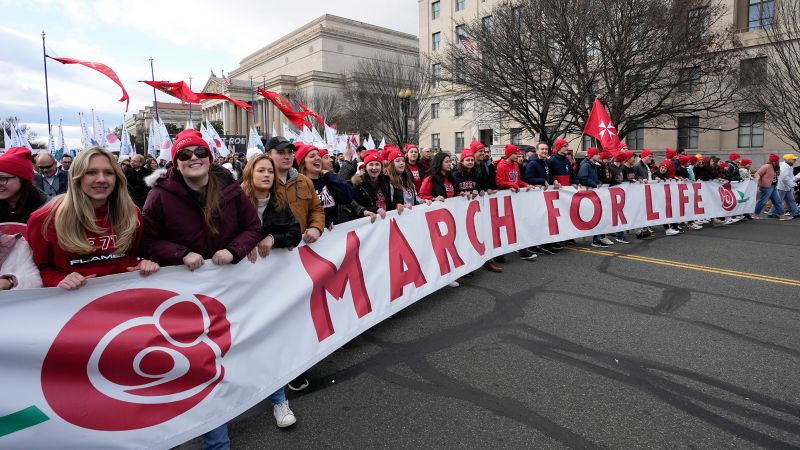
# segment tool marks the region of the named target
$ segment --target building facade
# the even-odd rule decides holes
[[[751,159],[757,164],[765,161],[769,153],[785,153],[788,146],[770,131],[770,124],[765,122],[763,112],[744,109],[718,122],[712,131],[700,131],[703,126],[703,112],[679,119],[672,130],[641,129],[628,135],[626,141],[631,149],[648,148],[657,152],[668,147],[699,151],[724,157],[734,151]],[[481,113],[481,105],[447,100],[449,94],[443,91],[432,104],[431,119],[424,135],[420,137],[420,144],[458,152],[475,137],[486,145],[492,145],[494,154],[502,154],[502,148],[506,143],[523,144],[536,144],[539,138],[530,135],[513,122],[496,117],[487,117]],[[456,25],[477,19],[490,20],[491,10],[498,2],[497,0],[418,0],[420,40],[420,53],[432,55],[445,50],[447,43],[457,42]],[[759,24],[771,20],[775,0],[723,0],[727,10],[722,25],[735,27],[743,46],[742,51],[749,55],[741,64],[764,63],[758,60],[767,42]],[[567,136],[575,150],[587,145],[579,136]]]
[[[164,102],[157,102],[158,108],[158,114],[161,120],[166,124],[173,124],[183,129],[190,118],[190,110],[192,122],[197,126],[201,120],[202,114],[202,110],[200,105],[195,104]],[[141,153],[147,149],[141,146],[144,145],[152,121],[155,116],[155,106],[149,105],[129,117],[124,122],[129,133],[134,137],[134,141],[137,142],[137,150]]]
[[[246,134],[250,126],[255,125],[261,134],[282,133],[285,118],[269,101],[256,95],[253,102],[251,83],[254,88],[262,87],[288,97],[299,92],[305,98],[334,93],[345,87],[348,82],[348,76],[361,58],[392,57],[396,55],[417,57],[419,53],[419,42],[416,36],[362,22],[326,14],[301,27],[242,59],[239,67],[228,74],[226,83],[212,72],[202,91],[219,93],[254,105],[254,114],[250,115],[228,102],[218,100],[204,101],[202,105],[203,117],[212,120],[222,120],[226,134]]]

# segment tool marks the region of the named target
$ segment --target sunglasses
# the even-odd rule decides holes
[[[37,166],[38,170],[42,171],[46,171],[51,169],[53,168],[55,164],[50,164],[52,165],[44,166]]]
[[[198,159],[208,158],[210,155],[210,151],[203,147],[198,147],[197,149],[191,150],[187,148],[182,149],[177,152],[176,158],[180,161],[184,162],[190,160],[194,154]]]

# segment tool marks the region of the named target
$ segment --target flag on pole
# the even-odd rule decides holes
[[[252,106],[244,102],[232,99],[222,94],[210,93],[197,93],[191,90],[185,82],[181,81],[177,82],[159,81],[141,81],[169,95],[188,103],[199,104],[201,100],[214,99],[219,99],[228,101],[252,114]]]
[[[299,137],[299,141],[308,144],[312,144],[310,143],[314,142],[314,138],[313,134],[309,128],[309,127],[304,125],[301,132]]]
[[[467,50],[471,52],[475,52],[475,47],[471,40],[465,35],[463,34],[459,34],[458,37],[459,41]]]
[[[227,157],[231,153],[224,142],[215,129],[211,124],[207,122],[206,127],[212,141],[212,147],[219,155],[223,157]]]
[[[325,140],[327,144],[332,145],[337,145],[337,134],[336,129],[326,124],[324,127],[325,135]]]
[[[68,58],[56,58],[46,55],[46,57],[64,64],[80,64],[95,70],[105,75],[117,84],[122,90],[123,95],[119,102],[126,102],[126,111],[127,113],[129,102],[129,97],[119,78],[111,68],[101,63],[85,61]]]
[[[293,131],[292,131],[288,125],[289,124],[283,124],[283,129],[284,137],[288,140],[293,143],[299,141],[299,135]]]
[[[166,127],[163,121],[158,120],[159,130],[159,135],[160,149],[159,155],[157,159],[162,160],[168,161],[172,160],[171,155],[172,140]]]
[[[386,143],[384,138],[383,137],[378,146],[381,150],[385,148]]]
[[[187,119],[186,126],[185,124],[185,129],[194,129],[193,124],[190,120]]]
[[[373,150],[376,148],[375,145],[374,141],[371,135],[372,134],[368,134],[368,137],[364,144],[365,148],[369,150]]]
[[[55,157],[56,153],[56,149],[53,136],[52,133],[49,133],[48,142],[48,152]],[[57,160],[61,158],[55,158]]]
[[[247,145],[247,149],[258,148],[262,152],[264,152],[264,147],[258,134],[254,126],[250,126],[248,141]]]
[[[104,121],[102,121],[103,134],[105,146],[106,149],[112,152],[121,152],[121,142],[119,138],[112,131],[105,127]],[[124,122],[123,125],[124,128]]]
[[[222,72],[222,76],[221,83],[223,87],[228,87],[231,83],[230,79],[229,78],[225,76],[224,72]]]
[[[83,117],[83,113],[79,113],[80,122],[81,130],[81,140],[83,148],[92,147],[98,145],[97,141],[91,137]]]
[[[324,140],[323,138],[316,129],[317,128],[312,127],[311,130],[312,135],[313,139],[313,142],[325,142],[325,138]]]
[[[258,94],[266,98],[277,107],[286,118],[300,130],[304,126],[311,126],[304,118],[310,113],[306,112],[297,112],[293,110],[289,103],[284,97],[277,93],[259,88],[257,91]]]
[[[18,146],[25,147],[32,151],[34,153],[38,153],[38,150],[34,151],[27,138],[26,133],[21,133],[18,128],[14,127],[13,131],[16,135],[17,143],[18,141]]]
[[[120,155],[133,155],[135,152],[134,148],[131,145],[130,136],[128,133],[126,125],[126,119],[123,115],[123,120],[121,133],[120,148]]]
[[[591,136],[597,139],[604,150],[608,150],[614,155],[618,154],[620,141],[615,127],[609,115],[599,99],[595,99],[589,118],[584,129],[584,134]]]
[[[321,116],[316,112],[312,110],[298,100],[297,103],[300,108],[308,115],[314,118],[319,124],[324,126],[325,122]]]
[[[4,148],[8,149],[14,146],[12,141],[5,128],[4,126],[3,128]]]
[[[57,153],[62,156],[68,151],[66,145],[63,130],[62,121],[63,120],[59,119],[58,131],[58,135],[59,139],[58,140]]]

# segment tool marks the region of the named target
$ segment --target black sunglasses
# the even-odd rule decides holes
[[[47,166],[38,166],[37,164],[37,168],[41,171],[46,171],[51,169],[54,167],[55,163],[54,163]]]
[[[187,148],[182,149],[177,152],[176,157],[179,161],[183,161],[184,162],[190,160],[194,154],[198,159],[208,158],[210,155],[210,151],[204,147],[198,147],[197,149],[191,150]]]

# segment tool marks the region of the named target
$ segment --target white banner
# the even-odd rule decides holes
[[[149,278],[125,274],[94,279],[78,291],[68,292],[55,288],[1,293],[0,298],[0,448],[167,448],[178,445],[236,417],[364,331],[452,281],[480,267],[488,258],[532,245],[654,225],[753,212],[756,184],[749,181],[726,186],[716,182],[633,184],[590,190],[539,190],[517,193],[504,192],[471,200],[459,198],[416,208],[371,224],[365,219],[338,226],[315,244],[290,251],[276,249],[265,259],[219,267],[208,261],[195,273],[180,267],[167,267]]]

